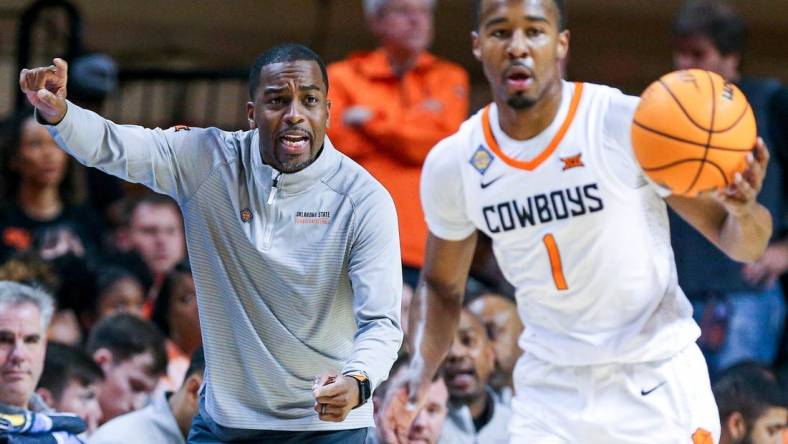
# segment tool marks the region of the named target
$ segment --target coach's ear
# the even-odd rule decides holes
[[[247,117],[250,130],[256,129],[256,124],[254,119],[255,115],[255,107],[254,103],[250,101],[251,102],[247,102],[246,107]]]
[[[723,422],[722,427],[728,430],[727,432],[735,442],[743,440],[747,432],[747,427],[742,412],[734,411]]]

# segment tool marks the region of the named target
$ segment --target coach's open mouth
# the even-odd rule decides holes
[[[284,133],[277,139],[284,152],[291,155],[298,155],[308,151],[310,146],[310,138],[309,134],[303,131],[289,131]]]

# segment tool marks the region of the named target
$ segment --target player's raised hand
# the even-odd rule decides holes
[[[747,167],[742,173],[736,173],[733,184],[723,189],[719,190],[716,194],[717,199],[724,205],[729,214],[736,216],[744,216],[749,214],[755,204],[757,196],[761,189],[765,175],[770,156],[763,140],[759,137],[753,152],[748,155],[747,160]]]
[[[19,80],[20,87],[30,103],[39,111],[42,118],[48,122],[54,124],[58,123],[65,115],[67,106],[66,101],[67,90],[66,92],[68,64],[62,59],[56,57],[51,66],[28,69],[21,69]]]

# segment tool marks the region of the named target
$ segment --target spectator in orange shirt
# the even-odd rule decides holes
[[[433,39],[433,20],[434,0],[364,0],[364,10],[370,29],[380,41],[380,47],[376,51],[355,53],[328,67],[332,119],[328,134],[335,144],[374,175],[390,192],[397,207],[405,283],[415,287],[423,260],[427,231],[419,199],[419,180],[422,164],[429,150],[440,140],[456,131],[468,113],[468,77],[463,68],[426,52]]]

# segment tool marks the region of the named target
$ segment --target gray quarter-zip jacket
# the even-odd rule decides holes
[[[401,267],[396,211],[388,193],[367,171],[335,149],[326,136],[321,154],[311,165],[294,174],[282,174],[262,162],[257,132],[177,127],[166,130],[116,124],[69,102],[65,119],[48,129],[60,146],[84,164],[173,197],[181,207],[195,283],[207,365],[205,391],[207,412],[212,419],[224,427],[267,430],[339,430],[373,426],[371,402],[352,411],[343,423],[321,422],[313,408],[312,384],[315,377],[326,370],[336,372],[365,371],[374,387],[387,377],[402,340],[400,325]]]

